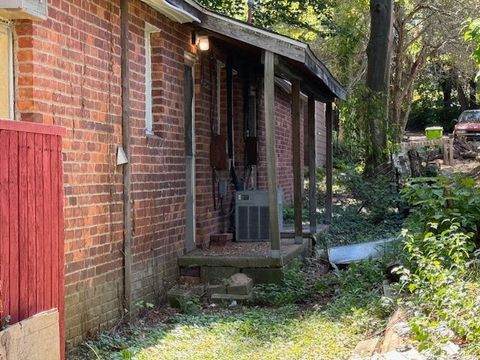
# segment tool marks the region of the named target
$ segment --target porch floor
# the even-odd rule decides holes
[[[221,283],[222,279],[227,278],[237,272],[241,272],[245,273],[253,279],[255,283],[262,283],[277,282],[281,281],[285,267],[294,259],[308,256],[312,248],[312,237],[314,238],[322,231],[327,228],[321,225],[317,234],[312,235],[305,233],[302,244],[296,244],[290,235],[293,234],[287,229],[282,233],[281,248],[281,254],[280,258],[274,258],[270,256],[270,242],[229,242],[223,246],[213,246],[203,249],[196,249],[178,258],[178,263],[181,274],[197,273],[200,276],[203,283]]]

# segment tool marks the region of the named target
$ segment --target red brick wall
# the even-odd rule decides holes
[[[196,217],[197,225],[197,246],[207,243],[211,234],[231,231],[231,220],[229,215],[234,188],[228,171],[217,175],[228,180],[228,195],[220,205],[217,198],[218,207],[214,208],[214,199],[212,183],[212,168],[210,163],[211,123],[217,123],[217,96],[221,98],[220,134],[227,136],[227,122],[226,111],[227,107],[226,90],[226,69],[222,69],[221,77],[222,81],[220,94],[217,94],[216,83],[216,60],[226,63],[226,53],[211,43],[211,51],[207,53],[200,53],[196,68],[196,119],[196,187],[197,195]],[[244,154],[243,135],[243,84],[236,74],[233,79],[234,86],[233,93],[234,150],[235,162],[235,167],[239,178],[243,177],[243,158]]]
[[[132,149],[133,247],[132,284],[134,301],[144,299],[152,301],[165,295],[167,288],[172,286],[177,277],[177,256],[183,253],[185,234],[185,197],[186,191],[185,170],[184,129],[184,95],[183,88],[185,53],[193,50],[190,44],[190,28],[167,19],[143,3],[135,1],[131,7],[132,20],[130,27],[131,50],[130,55],[131,85],[131,119]],[[162,32],[152,35],[152,100],[154,136],[145,136],[145,41],[144,37],[145,21],[159,28]]]
[[[325,167],[326,157],[326,134],[325,111],[325,104],[318,101],[316,101],[315,106],[315,130],[316,138],[315,136],[316,156],[316,168]],[[305,138],[308,133],[308,110],[307,99],[304,99],[304,104],[303,108],[304,114],[304,124]],[[308,166],[308,143],[304,143],[304,156],[305,166]]]
[[[16,25],[16,117],[20,120],[58,124],[67,128],[67,135],[64,141],[65,181],[66,273],[66,311],[67,339],[76,344],[84,335],[113,325],[122,316],[123,278],[122,266],[123,262],[122,247],[123,236],[122,167],[116,167],[116,149],[121,142],[121,103],[119,1],[88,0],[80,2],[69,0],[50,0],[48,20],[41,22],[19,21]],[[176,256],[184,251],[185,166],[184,150],[183,85],[184,50],[191,51],[189,28],[172,22],[138,1],[132,1],[130,8],[131,101],[133,229],[133,297],[151,300],[155,294],[164,295],[166,286],[174,282],[177,275]],[[145,137],[144,42],[144,20],[162,29],[159,39],[155,39],[153,74],[154,129],[157,137]]]
[[[111,326],[121,316],[122,280],[122,169],[116,166],[116,146],[121,143],[121,113],[119,25],[119,7],[117,1],[83,1],[51,0],[49,6],[49,18],[45,21],[18,21],[15,28],[16,94],[16,119],[24,121],[32,121],[65,126],[68,135],[64,138],[65,226],[65,249],[66,263],[65,272],[66,316],[67,338],[76,342],[87,333]]]
[[[284,193],[284,198],[287,203],[291,203],[293,199],[293,175],[292,154],[291,97],[279,87],[275,85],[275,125],[277,172],[278,187],[282,189]],[[263,111],[263,89],[259,93],[259,115],[258,119],[259,129],[259,156],[260,160],[258,172],[258,180],[259,188],[266,189],[267,185],[266,156],[265,131],[265,121]],[[301,160],[303,169],[304,158],[303,151],[304,133],[302,130],[301,135]],[[303,129],[303,116],[301,116],[301,129]]]

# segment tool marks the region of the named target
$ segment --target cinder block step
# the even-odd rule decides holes
[[[227,294],[244,295],[248,295],[252,292],[253,284],[253,279],[242,273],[238,273],[233,275],[228,279],[227,284]]]

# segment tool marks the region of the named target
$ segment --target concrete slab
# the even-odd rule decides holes
[[[213,294],[226,294],[227,292],[226,285],[222,284],[218,284],[220,285],[207,285],[206,288],[206,294],[208,298],[211,298]]]
[[[59,316],[58,311],[54,309],[37,314],[32,317],[10,326],[5,330],[0,332],[0,360],[60,360],[60,347]]]
[[[209,250],[196,249],[189,253],[178,258],[178,265],[181,267],[196,267],[200,266],[248,268],[279,268],[293,259],[298,257],[305,253],[311,243],[311,239],[304,239],[303,244],[293,244],[282,240],[281,253],[281,258],[272,258],[270,255],[269,247],[265,246],[262,250],[252,251],[248,251],[249,243],[242,243],[243,252],[241,251],[237,254],[232,254],[228,246],[219,249]],[[250,246],[254,247],[255,243]]]

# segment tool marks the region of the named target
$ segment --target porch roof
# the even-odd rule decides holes
[[[176,9],[180,15],[190,14],[192,22],[201,28],[221,35],[232,40],[238,41],[261,50],[271,51],[280,59],[277,65],[278,73],[288,78],[301,78],[305,92],[313,93],[323,101],[332,101],[336,98],[344,100],[347,95],[346,91],[323,63],[315,55],[308,44],[249,24],[212,11],[202,6],[193,0],[142,0],[152,6],[156,3],[163,6],[170,5],[169,11]],[[186,19],[178,22],[189,22]]]

